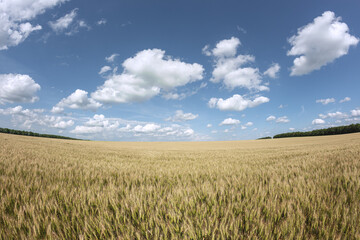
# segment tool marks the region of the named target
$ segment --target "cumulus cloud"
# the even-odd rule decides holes
[[[325,121],[322,119],[314,119],[312,122],[313,125],[318,125],[325,124]]]
[[[222,40],[217,43],[215,48],[212,50],[212,54],[216,57],[222,58],[225,57],[234,57],[236,54],[238,46],[242,45],[239,39],[235,37],[232,37],[229,39]]]
[[[95,114],[94,116],[84,123],[84,125],[79,125],[75,127],[76,128],[70,131],[70,132],[75,134],[82,135],[97,134],[99,133],[108,134],[118,130],[118,128],[120,125],[120,121],[125,121],[121,119],[114,119],[106,118],[104,115],[100,114]]]
[[[133,132],[134,131],[138,133],[149,133],[154,132],[159,129],[161,128],[161,126],[153,123],[148,123],[148,124],[141,126],[143,125],[138,125],[133,128]]]
[[[208,103],[209,108],[217,108],[223,111],[242,111],[246,109],[247,108],[252,108],[264,103],[268,102],[271,100],[269,98],[261,96],[257,97],[253,100],[243,98],[241,95],[236,94],[231,97],[227,99],[217,98],[211,98]]]
[[[253,126],[253,122],[248,122],[244,125],[248,127],[250,126]]]
[[[197,113],[196,115],[191,113],[185,113],[181,110],[177,110],[174,116],[170,117],[164,120],[168,121],[177,122],[182,122],[196,119],[198,117]]]
[[[203,48],[203,54],[214,57],[214,69],[212,73],[211,82],[217,83],[222,81],[224,85],[228,88],[232,90],[237,87],[244,88],[255,91],[260,91],[269,90],[268,86],[262,85],[262,76],[258,68],[249,67],[249,66],[246,67],[243,65],[251,63],[255,61],[255,57],[250,55],[240,55],[236,56],[237,49],[240,45],[240,39],[233,37],[232,38],[223,40],[217,43],[216,47],[210,51],[208,45]]]
[[[91,110],[95,110],[102,106],[102,104],[98,102],[97,102],[93,99],[88,97],[88,92],[78,89],[77,90],[66,98],[64,98],[57,104],[53,107],[52,112],[55,113],[59,113],[65,110],[63,109],[65,108],[76,109]]]
[[[178,59],[174,59],[165,55],[165,51],[158,49],[148,49],[137,53],[134,57],[126,59],[122,65],[124,69],[121,74],[114,74],[108,77],[104,84],[91,94],[93,98],[99,101],[109,103],[117,103],[140,102],[147,100],[159,94],[162,90],[166,92],[195,81],[202,79],[204,70],[201,65],[196,63],[192,64],[182,62]]]
[[[40,85],[35,82],[31,77],[27,75],[15,74],[0,74],[0,104],[20,102],[34,102],[40,99],[36,96],[36,92],[40,90]]]
[[[271,78],[276,78],[277,76],[277,74],[280,70],[280,65],[277,63],[273,63],[264,73],[264,75],[266,75],[270,77]]]
[[[57,117],[45,114],[43,109],[25,109],[21,106],[16,106],[16,107],[4,109],[0,109],[0,115],[8,115],[12,117],[12,121],[14,125],[30,129],[34,124],[44,127],[54,128],[59,129],[65,129],[72,126],[74,124],[74,120],[59,116]]]
[[[97,25],[105,25],[107,22],[107,20],[103,18],[101,19],[98,21],[97,20]]]
[[[297,34],[289,38],[288,40],[292,47],[287,53],[288,56],[300,56],[294,59],[294,64],[291,69],[291,76],[298,76],[310,73],[315,70],[317,70],[340,57],[347,54],[350,47],[358,45],[359,39],[349,34],[349,29],[346,23],[342,22],[340,17],[336,17],[334,12],[326,11],[320,16],[315,18],[313,22],[299,28]]]
[[[69,120],[67,121],[60,121],[54,124],[54,127],[57,128],[61,129],[65,129],[72,126],[74,123],[74,121],[73,120]]]
[[[332,112],[325,114],[319,114],[319,117],[323,119],[328,118],[346,118],[349,116],[345,113],[343,113],[338,111],[336,112]]]
[[[63,32],[65,30],[69,28],[70,24],[72,24],[74,21],[77,14],[78,9],[73,9],[71,12],[61,17],[55,21],[51,21],[49,22],[49,26],[57,33]]]
[[[148,141],[156,139],[161,140],[181,140],[179,139],[188,140],[197,137],[193,129],[186,126],[182,126],[177,124],[166,125],[164,126],[160,124],[148,122],[131,121],[119,118],[108,118],[101,114],[95,114],[95,115],[76,127],[70,131],[71,133],[89,138],[95,138],[93,137],[108,139],[114,137],[118,138],[131,139],[138,138],[144,141]]]
[[[266,121],[272,121],[276,120],[276,117],[272,115],[268,117],[267,116]]]
[[[43,28],[39,25],[32,25],[29,21],[35,18],[39,15],[45,12],[46,10],[66,1],[68,0],[36,0],[28,1],[30,0],[22,1],[6,0],[2,0],[0,3],[0,50],[8,49],[8,47],[15,46],[19,44],[25,40],[32,32],[37,31]]]
[[[110,56],[105,58],[106,61],[110,63],[113,62],[114,62],[115,58],[120,55],[115,53],[111,55]]]
[[[351,110],[351,115],[354,116],[360,116],[360,109],[353,109],[355,110]]]
[[[99,74],[102,74],[107,72],[111,70],[111,67],[109,66],[103,66],[99,72]]]
[[[85,28],[89,30],[91,27],[83,20],[75,20],[77,17],[77,13],[78,9],[73,9],[72,11],[62,17],[61,17],[54,21],[49,21],[49,25],[56,34],[59,34],[65,32],[66,35],[73,35],[78,32],[80,28]]]
[[[330,103],[334,103],[335,101],[335,99],[333,98],[329,98],[325,99],[320,99],[316,100],[316,103],[320,103],[324,105],[326,105]]]
[[[99,133],[103,131],[103,129],[102,127],[92,126],[76,126],[75,129],[74,129],[69,132],[76,134],[83,135],[88,134],[92,134]]]
[[[287,116],[283,116],[278,118],[275,120],[277,123],[286,123],[290,122],[290,121]]]
[[[177,93],[167,92],[169,93],[165,93],[161,96],[167,100],[181,100],[185,98],[186,98],[187,95],[184,93]]]
[[[346,102],[351,101],[351,98],[350,97],[346,97],[338,102],[342,103]]]
[[[202,53],[207,56],[211,56],[212,54],[210,49],[210,45],[205,45],[202,50]]]
[[[268,117],[267,116],[266,121],[275,121],[277,123],[286,123],[290,122],[290,121],[287,116],[284,116],[276,118],[276,117],[272,115]]]
[[[219,125],[219,126],[228,125],[236,125],[240,123],[240,121],[236,119],[230,118],[226,118],[228,119],[224,119]]]
[[[210,128],[212,127],[212,124],[206,124],[208,125],[205,127]]]
[[[294,128],[289,128],[290,131],[294,131],[296,129]]]

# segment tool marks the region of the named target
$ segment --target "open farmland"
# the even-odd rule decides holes
[[[203,239],[247,238],[252,239],[278,238],[283,239],[360,239],[360,133],[343,135],[246,141],[212,142],[132,143],[59,140],[0,134],[0,239],[50,238],[55,239]]]

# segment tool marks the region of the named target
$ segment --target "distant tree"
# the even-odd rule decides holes
[[[305,132],[293,132],[278,134],[273,137],[274,138],[294,137],[314,136],[331,135],[343,134],[350,133],[360,132],[360,124],[350,124],[352,125],[344,126],[334,127],[323,129],[319,129],[311,131]]]
[[[14,134],[18,135],[31,136],[39,137],[52,138],[64,139],[75,140],[82,140],[80,139],[72,138],[63,136],[47,134],[42,134],[36,133],[29,131],[24,131],[11,129],[5,128],[0,128],[0,133]]]
[[[259,138],[256,140],[268,139],[272,139],[272,137],[268,136],[266,137]]]

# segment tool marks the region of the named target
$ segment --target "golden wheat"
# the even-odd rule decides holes
[[[78,141],[38,138],[0,134],[0,239],[172,239],[360,239],[360,134],[250,141],[210,142],[145,143]]]

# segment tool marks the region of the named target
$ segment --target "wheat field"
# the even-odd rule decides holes
[[[145,143],[80,141],[39,138],[0,134],[0,239],[360,239],[360,133],[343,135],[246,141]]]

